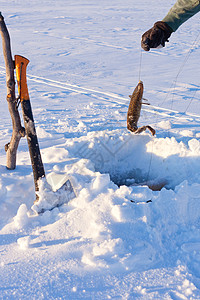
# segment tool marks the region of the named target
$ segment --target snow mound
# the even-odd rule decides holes
[[[14,223],[17,229],[27,228],[26,227],[29,221],[28,214],[28,210],[26,206],[26,204],[21,204],[21,205],[18,210],[16,216],[14,218]]]
[[[129,186],[123,185],[119,187],[112,182],[109,175],[96,172],[91,162],[86,159],[81,159],[73,164],[66,164],[64,169],[73,177],[77,193],[75,197],[59,208],[54,208],[52,212],[48,211],[38,216],[29,213],[25,204],[21,205],[13,222],[15,230],[23,230],[28,233],[32,232],[31,238],[27,236],[18,239],[17,244],[24,250],[37,248],[42,249],[42,244],[58,239],[62,240],[60,251],[70,259],[71,253],[77,262],[76,269],[106,269],[122,271],[147,269],[165,262],[176,265],[178,261],[184,260],[191,268],[196,267],[192,263],[193,259],[198,260],[195,256],[194,249],[198,249],[199,245],[200,207],[200,183],[189,183],[186,179],[172,191],[164,188],[159,192],[154,192],[147,186]],[[39,194],[45,202],[45,209],[52,208],[52,203],[57,204],[64,195],[60,198],[52,190],[45,180],[41,180]],[[39,224],[39,237],[34,237],[34,233]],[[36,204],[31,208],[37,211],[41,204]],[[185,253],[190,253],[186,260]]]
[[[200,142],[196,139],[190,139],[187,144],[177,141],[174,137],[168,138],[161,138],[151,137],[149,134],[135,135],[122,130],[112,130],[114,131],[89,132],[86,136],[72,139],[66,142],[66,147],[69,153],[72,157],[87,158],[92,162],[96,171],[109,174],[112,181],[118,185],[146,184],[170,188],[174,188],[186,179],[192,182],[195,175],[198,176],[200,167]]]

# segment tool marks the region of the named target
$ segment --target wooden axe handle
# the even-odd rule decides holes
[[[16,78],[17,76],[18,89],[21,103],[22,111],[27,139],[32,166],[34,178],[35,188],[36,192],[39,190],[38,181],[39,178],[45,177],[45,173],[40,152],[40,150],[36,132],[34,122],[31,105],[28,90],[26,78],[26,70],[29,60],[24,57],[15,54]],[[36,193],[36,200],[38,200],[38,197]]]

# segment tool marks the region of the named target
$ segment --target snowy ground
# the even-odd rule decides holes
[[[199,24],[199,15],[195,16],[173,34],[166,48],[146,53],[140,49],[140,35],[156,21],[162,19],[175,1],[147,1],[113,0],[41,1],[12,0],[1,2],[1,10],[11,36],[13,54],[23,55],[31,61],[28,67],[28,86],[44,165],[46,173],[67,173],[72,180],[76,196],[69,203],[38,215],[39,205],[32,206],[35,198],[32,172],[26,139],[20,141],[16,171],[7,171],[4,145],[10,140],[12,129],[6,101],[4,56],[0,55],[0,81],[1,95],[0,142],[0,299],[196,299],[200,299],[200,114]],[[144,96],[152,105],[143,107],[139,125],[150,125],[156,129],[156,134],[153,138],[148,131],[137,137],[126,130],[126,117],[130,95],[139,81],[139,72],[145,88]],[[46,183],[42,180],[40,193],[45,208],[56,199]],[[160,191],[153,191],[145,184],[166,186]],[[142,54],[142,61],[140,73],[140,58]]]

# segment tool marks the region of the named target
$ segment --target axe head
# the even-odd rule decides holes
[[[24,57],[19,55],[15,55],[15,61],[16,75],[18,86],[18,91],[21,101],[28,100],[29,100],[28,88],[27,85],[26,72],[27,66],[29,62],[29,60],[28,59]]]

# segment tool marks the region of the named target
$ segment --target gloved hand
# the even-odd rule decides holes
[[[173,31],[166,22],[161,21],[157,21],[152,28],[147,31],[142,35],[141,46],[145,51],[149,51],[151,47],[152,48],[156,48],[160,45],[165,46],[165,42],[168,42],[168,39]]]

